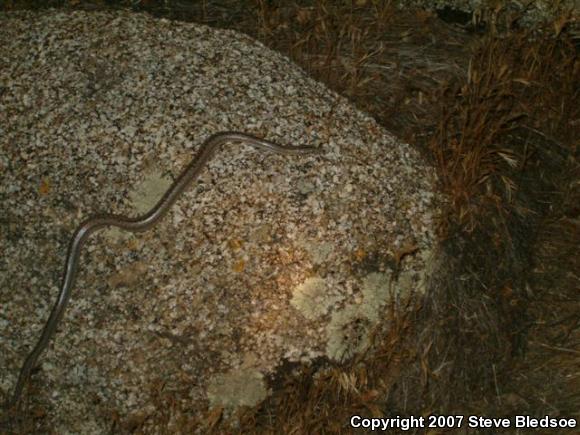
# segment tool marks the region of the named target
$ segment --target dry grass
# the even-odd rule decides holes
[[[574,137],[568,124],[579,115],[577,106],[579,65],[571,41],[548,34],[545,38],[533,39],[525,30],[501,38],[495,35],[488,35],[480,41],[470,61],[467,77],[441,90],[441,119],[435,136],[431,138],[429,145],[436,159],[444,190],[451,196],[452,208],[450,218],[472,230],[485,212],[480,208],[492,204],[501,209],[495,212],[510,212],[517,186],[511,174],[525,170],[531,149],[520,145],[528,139],[529,133],[545,132],[548,137],[560,135],[562,143],[573,144]]]
[[[311,75],[346,96],[396,134],[417,146],[433,161],[450,204],[441,222],[441,265],[427,297],[404,314],[387,311],[383,327],[376,331],[373,348],[363,357],[340,366],[319,360],[311,366],[285,367],[272,382],[273,395],[256,409],[243,409],[230,419],[221,409],[207,409],[207,404],[189,402],[185,391],[164,391],[163,381],[152,381],[157,412],[146,416],[118,416],[111,410],[114,433],[190,433],[196,427],[207,433],[351,433],[345,425],[354,412],[369,416],[417,415],[454,412],[496,416],[521,414],[580,417],[579,284],[580,257],[578,139],[580,131],[580,64],[570,16],[565,16],[534,32],[516,27],[517,17],[501,20],[501,7],[488,12],[495,23],[487,29],[446,23],[425,11],[396,11],[388,1],[329,2],[320,0],[291,3],[266,1],[204,1],[191,5],[180,1],[120,2],[159,15],[199,21],[245,31],[292,58]],[[53,1],[51,5],[87,7],[87,1]],[[94,0],[91,6],[111,7],[104,2]],[[36,3],[11,1],[9,7]],[[205,409],[202,417],[191,410]]]

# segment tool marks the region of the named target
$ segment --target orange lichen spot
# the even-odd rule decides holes
[[[47,195],[50,191],[51,189],[50,183],[48,179],[44,178],[41,182],[38,189],[39,194],[43,196]]]
[[[360,262],[361,261],[366,257],[366,252],[361,248],[359,248],[355,251],[354,255],[355,259]]]
[[[138,249],[139,245],[138,240],[135,238],[128,238],[126,242],[126,247],[131,250],[135,250]]]
[[[239,273],[241,273],[245,268],[245,261],[242,259],[235,263],[233,268],[234,272]]]
[[[228,242],[229,247],[233,250],[236,251],[240,250],[241,249],[243,245],[243,241],[239,239],[230,239]]]

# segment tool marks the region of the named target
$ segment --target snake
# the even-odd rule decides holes
[[[77,274],[82,246],[91,234],[106,227],[116,227],[129,232],[142,232],[152,228],[165,216],[176,201],[197,177],[222,145],[230,142],[247,144],[260,151],[264,151],[287,155],[296,155],[319,154],[321,149],[310,146],[302,145],[298,146],[282,145],[246,133],[233,131],[224,131],[212,135],[203,143],[200,151],[182,171],[156,204],[146,213],[136,217],[130,217],[114,214],[98,214],[90,217],[78,226],[70,240],[61,285],[57,299],[45,324],[40,337],[22,365],[12,396],[8,400],[7,407],[13,407],[19,403],[24,387],[30,378],[31,372],[38,362],[39,357],[46,348],[54,335],[68,304]]]

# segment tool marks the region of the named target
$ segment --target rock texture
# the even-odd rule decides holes
[[[85,247],[79,277],[64,319],[33,380],[35,395],[31,400],[45,405],[57,433],[105,433],[110,423],[106,416],[112,409],[127,418],[155,412],[150,403],[154,384],[162,382],[165,389],[188,389],[191,402],[226,406],[251,405],[268,395],[267,378],[285,361],[306,362],[318,357],[343,360],[365,349],[369,331],[380,321],[382,310],[389,304],[422,292],[434,239],[434,173],[413,149],[397,140],[344,99],[308,77],[284,57],[241,34],[123,12],[71,13],[49,11],[44,13],[21,12],[0,14],[0,245],[0,392],[11,392],[21,364],[38,337],[57,294],[68,241],[76,225],[97,211],[136,215],[150,207],[211,134],[226,130],[245,131],[284,144],[308,144],[324,150],[320,156],[295,157],[267,154],[239,144],[226,145],[163,221],[147,233],[131,235],[109,229],[92,237]]]

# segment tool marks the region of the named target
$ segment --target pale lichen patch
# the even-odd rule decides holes
[[[159,169],[153,169],[145,175],[145,178],[135,187],[129,192],[128,196],[131,207],[136,212],[135,215],[142,215],[150,211],[157,203],[172,184],[172,180],[162,174]],[[114,243],[122,242],[131,237],[131,233],[120,229],[116,227],[109,227],[103,233],[106,239]]]
[[[221,406],[232,409],[241,406],[253,406],[264,400],[268,394],[268,389],[266,388],[263,375],[257,370],[250,368],[241,368],[243,369],[233,370],[227,373],[216,375],[210,381],[207,389],[207,393],[211,406]]]
[[[362,299],[359,304],[355,303],[348,305],[343,309],[334,313],[330,322],[327,327],[327,334],[328,338],[326,352],[328,357],[337,361],[343,361],[363,352],[370,344],[370,334],[372,327],[378,323],[381,308],[388,302],[391,283],[391,272],[382,273],[374,272],[364,277],[362,284]]]
[[[374,322],[378,321],[378,316],[380,309],[388,300],[391,281],[391,274],[386,272],[382,273],[375,272],[367,275],[363,280],[363,286],[362,290],[363,298],[363,304],[361,305],[361,309],[368,319]]]
[[[306,250],[310,257],[313,264],[318,265],[322,264],[328,261],[332,253],[335,248],[333,244],[329,242],[317,242],[302,240],[298,241],[299,246]]]
[[[293,307],[300,311],[302,315],[308,319],[313,320],[322,317],[327,314],[334,304],[340,300],[340,297],[329,292],[325,280],[319,277],[312,277],[307,279],[295,288],[292,298],[290,302]]]
[[[137,185],[129,194],[130,203],[140,216],[141,215],[151,210],[171,185],[172,181],[161,173],[162,172],[157,169],[148,173],[138,186]]]
[[[367,349],[370,344],[369,335],[372,324],[362,310],[360,305],[351,304],[344,309],[333,313],[331,320],[327,327],[328,340],[326,348],[326,353],[329,358],[336,361],[343,361],[363,352]]]

